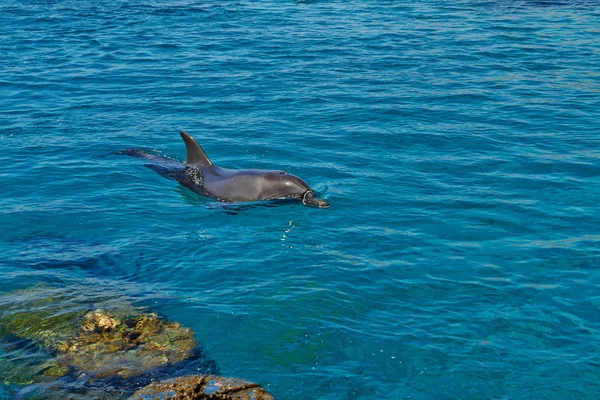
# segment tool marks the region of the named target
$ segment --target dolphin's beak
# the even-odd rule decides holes
[[[315,206],[319,208],[329,208],[330,206],[328,202],[324,199],[315,198],[308,204]]]
[[[315,198],[313,190],[308,190],[304,195],[302,199],[302,204],[321,208],[329,208],[330,206],[328,202],[324,199]]]

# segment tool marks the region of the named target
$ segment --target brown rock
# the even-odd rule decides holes
[[[211,375],[191,375],[158,382],[154,382],[144,388],[137,391],[129,400],[156,400],[160,399],[169,400],[275,400],[273,396],[257,384],[234,378],[229,378]]]

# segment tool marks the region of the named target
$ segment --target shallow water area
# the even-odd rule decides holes
[[[113,287],[130,301],[192,329],[223,375],[257,382],[279,399],[591,399],[600,393],[599,261],[600,257],[600,7],[596,1],[434,1],[420,2],[264,1],[29,1],[3,0],[0,9],[0,291],[7,292],[35,285]],[[114,154],[123,148],[138,148],[179,160],[186,156],[179,130],[192,133],[215,163],[223,167],[281,169],[303,178],[331,207],[325,211],[296,203],[229,206],[203,197],[145,167],[143,160]],[[2,385],[0,397],[14,398],[23,386]],[[3,361],[20,357],[20,350],[2,346],[0,352]]]

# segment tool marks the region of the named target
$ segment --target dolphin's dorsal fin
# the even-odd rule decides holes
[[[208,166],[212,166],[213,164],[207,156],[202,148],[191,135],[181,130],[180,134],[184,141],[186,146],[187,152],[187,159],[184,165]]]

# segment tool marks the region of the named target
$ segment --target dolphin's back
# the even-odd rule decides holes
[[[273,173],[271,171],[255,170],[239,170],[222,168],[214,166],[214,167],[203,169],[204,179],[204,187],[217,198],[233,201],[252,201],[265,200],[273,198],[266,188],[265,174]]]

